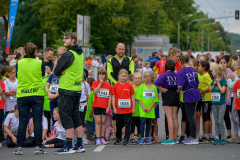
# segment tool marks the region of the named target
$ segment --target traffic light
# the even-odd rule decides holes
[[[235,10],[235,20],[239,20],[239,10]]]

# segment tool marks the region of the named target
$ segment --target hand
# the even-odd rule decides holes
[[[166,93],[168,90],[166,88],[162,88],[161,92]]]
[[[100,78],[99,80],[101,84],[104,82],[103,78]]]
[[[114,108],[114,114],[117,114],[118,112],[116,108]]]
[[[150,113],[148,112],[152,109],[151,108],[147,108],[147,112]]]
[[[106,110],[106,114],[109,114],[110,109],[108,107]]]
[[[231,73],[229,71],[227,74],[227,79],[231,79],[233,82],[233,77]]]
[[[92,111],[89,115],[90,119],[91,118],[93,117],[93,113]]]
[[[135,109],[133,109],[132,112],[132,114],[135,114]]]
[[[51,99],[49,100],[55,99],[55,95],[51,93],[49,93],[49,98],[47,99]]]
[[[219,80],[217,79],[215,79],[214,84],[216,85]]]
[[[43,144],[46,144],[47,141],[45,140],[44,139]]]
[[[235,105],[234,105],[232,111],[235,112],[236,108],[235,110]]]
[[[115,128],[114,133],[116,135],[117,130]]]
[[[12,140],[14,144],[17,144],[17,138],[15,137],[13,137]]]
[[[65,73],[65,71],[62,71],[61,74],[64,75]]]
[[[147,108],[145,107],[143,107],[143,110],[147,112]]]

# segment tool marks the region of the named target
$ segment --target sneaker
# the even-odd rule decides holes
[[[227,138],[227,140],[233,137],[230,135],[228,136],[227,136],[226,140]],[[223,136],[223,138],[224,138],[224,137]]]
[[[237,144],[240,144],[240,141],[238,141]]]
[[[175,144],[175,140],[173,139],[171,140],[167,139],[167,140],[162,142],[161,144],[164,145],[174,145]]]
[[[22,155],[22,147],[16,147],[16,150],[12,153],[18,155]]]
[[[90,144],[90,140],[86,139],[85,138],[84,145],[86,145]]]
[[[107,144],[104,138],[101,138],[101,144],[103,145],[107,145]]]
[[[175,138],[174,140],[176,144],[179,144],[178,138]]]
[[[155,136],[152,136],[152,138],[151,142],[155,140]],[[149,138],[149,140],[150,140],[150,139]]]
[[[233,136],[225,141],[230,142],[238,142],[240,140],[239,137]]]
[[[204,136],[203,136],[201,140],[200,138],[199,144],[200,143],[209,143],[211,141]]]
[[[144,141],[144,139],[142,137],[139,141],[139,145],[143,145]]]
[[[91,139],[96,139],[96,133],[97,132],[93,133]]]
[[[85,152],[85,150],[84,146],[80,146],[80,147],[75,146],[73,149],[76,153],[80,153]]]
[[[226,143],[225,139],[221,139],[221,145],[227,144]]]
[[[130,139],[130,144],[132,145],[136,145],[137,144],[133,138],[131,141]]]
[[[59,150],[55,151],[55,154],[71,154],[75,153],[75,152],[74,148],[69,148],[65,145],[66,146],[62,146],[64,147]]]
[[[99,146],[97,145],[101,145],[101,140],[98,138],[96,141],[96,145]]]
[[[214,142],[215,140],[212,136],[212,139],[210,136],[209,140],[210,142]]]
[[[213,145],[217,145],[219,143],[219,139],[216,138],[214,142],[213,141]]]
[[[128,145],[128,139],[124,139],[123,145]]]
[[[157,143],[161,143],[160,139],[159,138],[155,138],[155,142]]]
[[[104,137],[106,143],[109,144],[109,138]]]
[[[181,136],[179,140],[179,143],[182,143],[183,140],[184,142],[185,136]]]
[[[42,148],[44,147],[39,147],[38,145],[35,149],[35,155],[45,154],[49,153],[47,152]]]
[[[189,141],[189,137],[185,139],[180,143],[184,143],[183,144]]]
[[[195,144],[199,144],[199,141],[196,139],[191,138],[193,137],[189,137],[187,141],[186,140],[184,144],[189,145]]]
[[[145,142],[147,143],[144,143],[148,145],[152,144],[150,140],[148,139],[150,138],[145,138]]]
[[[119,142],[122,140],[116,139],[114,143],[114,145],[118,145],[122,142]]]

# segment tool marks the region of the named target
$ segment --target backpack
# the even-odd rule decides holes
[[[150,68],[153,68],[155,65],[156,59],[151,59],[150,57]]]

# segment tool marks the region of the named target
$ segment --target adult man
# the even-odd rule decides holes
[[[60,47],[58,50],[58,57],[61,58],[61,56],[68,50],[64,47]]]
[[[86,63],[85,62],[86,67],[92,68],[90,67],[92,67],[92,63],[93,57],[92,54]]]
[[[192,54],[192,50],[190,49],[188,49],[188,55],[190,59],[195,59],[195,58]]]
[[[219,59],[223,56],[224,56],[224,52],[223,48],[220,52],[220,55],[216,57],[216,61],[217,63]]]
[[[239,61],[240,57],[240,50],[238,50],[240,49],[236,50],[236,54],[238,58]]]
[[[52,48],[47,48],[45,51],[45,55],[43,61],[45,66],[48,66],[52,72],[54,66],[53,62],[51,60],[53,56],[54,52]]]
[[[155,57],[156,53],[157,52],[152,52],[152,57],[146,60],[148,61],[145,62],[150,62],[150,68],[154,69],[152,68],[157,64],[155,63],[159,60]]]
[[[123,43],[119,43],[116,48],[115,50],[117,54],[112,58],[108,61],[107,68],[107,74],[111,84],[113,85],[113,84],[117,83],[118,79],[118,74],[121,69],[126,69],[129,73],[130,74],[134,74],[134,65],[133,61],[130,57],[126,56],[125,55],[125,45]]]
[[[65,129],[66,135],[66,145],[61,149],[54,152],[57,154],[66,154],[78,152],[84,152],[85,150],[82,145],[83,129],[79,111],[79,101],[81,96],[81,92],[82,88],[81,85],[83,78],[83,64],[84,58],[82,52],[82,47],[77,44],[77,38],[76,34],[72,32],[67,32],[63,38],[64,46],[68,48],[67,52],[64,53],[58,61],[57,65],[54,72],[57,76],[60,76],[59,83],[59,87],[58,91],[59,93],[58,104],[60,117],[62,125]],[[72,145],[73,133],[77,138],[77,144],[73,149]]]

